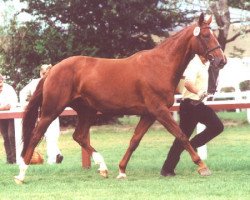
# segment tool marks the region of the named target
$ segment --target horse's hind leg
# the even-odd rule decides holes
[[[155,121],[155,118],[151,116],[141,116],[140,120],[137,126],[136,127],[134,134],[131,139],[130,142],[130,144],[124,156],[120,162],[119,167],[119,175],[116,177],[119,179],[126,178],[126,174],[125,171],[128,163],[131,157],[133,152],[135,151],[139,144],[142,138],[147,131],[150,127]]]
[[[78,123],[76,127],[75,131],[73,134],[73,139],[78,142],[81,147],[85,149],[89,156],[93,156],[92,157],[95,163],[99,165],[99,169],[98,170],[101,176],[106,177],[108,176],[108,170],[105,162],[104,159],[100,153],[99,153],[90,145],[89,140],[90,128],[93,124],[96,119],[96,111],[93,111],[85,107],[85,108],[81,105],[80,108],[73,108],[77,111],[78,117]]]
[[[25,177],[26,171],[27,169],[33,154],[35,148],[41,140],[45,133],[49,125],[54,119],[53,117],[41,117],[37,125],[33,131],[33,134],[28,147],[25,153],[25,154],[21,160],[19,165],[20,171],[18,176],[15,176],[15,180],[18,184],[23,182]]]

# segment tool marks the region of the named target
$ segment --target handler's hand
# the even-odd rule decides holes
[[[204,91],[200,91],[199,93],[198,91],[199,100],[201,101],[207,97],[208,95],[208,93]]]

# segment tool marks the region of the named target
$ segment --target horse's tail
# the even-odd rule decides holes
[[[23,118],[22,127],[22,131],[23,133],[22,138],[23,144],[22,157],[24,156],[26,152],[31,139],[32,137],[34,127],[35,128],[39,113],[39,107],[41,107],[43,96],[42,94],[45,78],[42,78],[39,82],[37,86],[35,91],[30,99],[28,104],[25,110]]]

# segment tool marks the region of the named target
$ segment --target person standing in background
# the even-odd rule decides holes
[[[6,152],[6,156],[7,164],[15,164],[16,162],[16,151],[15,138],[14,119],[1,119],[0,122],[0,130],[3,137],[5,152]],[[18,98],[16,93],[12,86],[4,82],[4,78],[0,73],[0,111],[9,110],[16,107],[18,102]]]
[[[63,157],[60,150],[58,146],[58,141],[60,134],[60,127],[59,118],[56,118],[50,125],[47,130],[45,134],[46,145],[47,149],[47,163],[50,164],[61,163],[63,159]],[[40,71],[40,78],[34,79],[28,84],[20,91],[20,102],[21,106],[25,106],[27,105],[30,98],[34,92],[41,78],[46,75],[49,71],[52,66],[52,65],[45,64],[41,66]]]

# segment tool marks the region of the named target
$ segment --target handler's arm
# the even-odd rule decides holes
[[[192,93],[197,94],[200,98],[203,94],[204,96],[205,91],[199,91],[198,89],[193,82],[189,80],[185,80],[185,86],[188,91]]]

